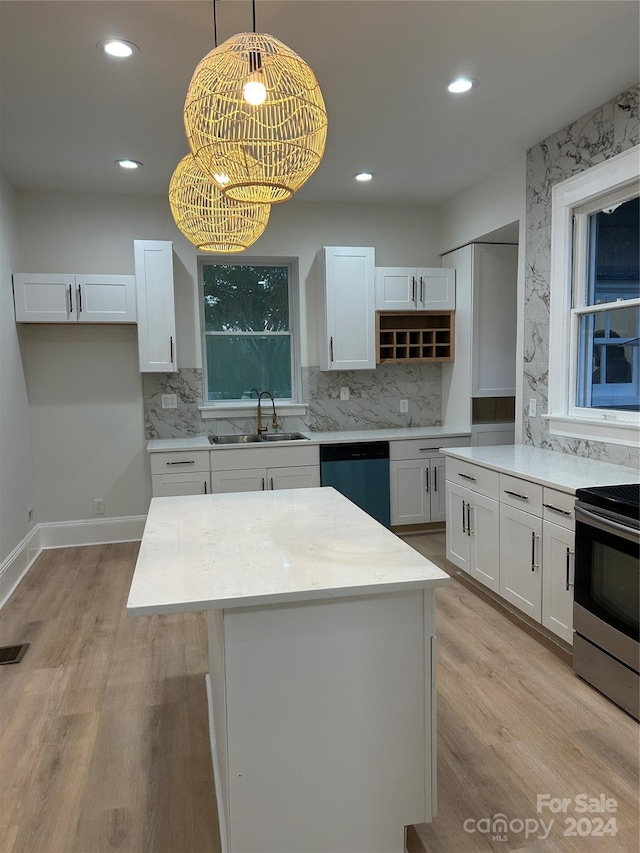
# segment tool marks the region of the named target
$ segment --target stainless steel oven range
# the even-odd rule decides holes
[[[633,716],[639,720],[640,674],[639,618],[640,534],[639,508],[640,484],[629,484],[579,489],[576,494],[574,628],[573,665],[576,673]]]

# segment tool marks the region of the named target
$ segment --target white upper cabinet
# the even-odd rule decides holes
[[[455,270],[439,268],[394,268],[376,268],[376,309],[382,311],[394,311],[421,310],[434,311],[455,309]]]
[[[54,323],[81,322],[92,323],[136,323],[135,277],[130,275],[29,274],[13,275],[16,322]]]
[[[138,317],[138,343],[140,372],[177,372],[172,242],[162,241],[134,240],[135,271]]]
[[[374,282],[374,249],[369,247],[324,247],[318,257],[323,296],[323,309],[321,313],[320,370],[339,370],[376,369]]]

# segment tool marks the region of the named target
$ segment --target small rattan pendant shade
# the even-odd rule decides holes
[[[238,253],[244,251],[258,239],[266,228],[270,213],[270,205],[239,202],[225,197],[202,171],[190,153],[180,161],[171,178],[169,189],[169,204],[176,225],[188,240],[201,251],[220,253]]]
[[[311,69],[295,52],[270,35],[259,33],[241,33],[232,37],[206,55],[196,68],[187,93],[184,113],[185,129],[191,150],[200,166],[229,198],[258,203],[276,203],[288,200],[315,171],[324,153],[327,129],[327,115],[320,87]],[[246,102],[242,90],[249,77],[255,80],[255,66],[267,92],[264,103],[254,106]]]

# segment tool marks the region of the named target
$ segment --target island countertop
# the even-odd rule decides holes
[[[449,576],[331,487],[307,489],[153,498],[150,508],[127,605],[128,615],[147,615],[163,613],[247,607],[447,586]]]

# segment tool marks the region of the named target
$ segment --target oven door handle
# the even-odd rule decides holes
[[[576,505],[575,509],[576,521],[583,519],[584,523],[601,530],[605,532],[615,532],[628,541],[634,542],[638,542],[638,531],[609,519],[605,519],[601,516]]]

